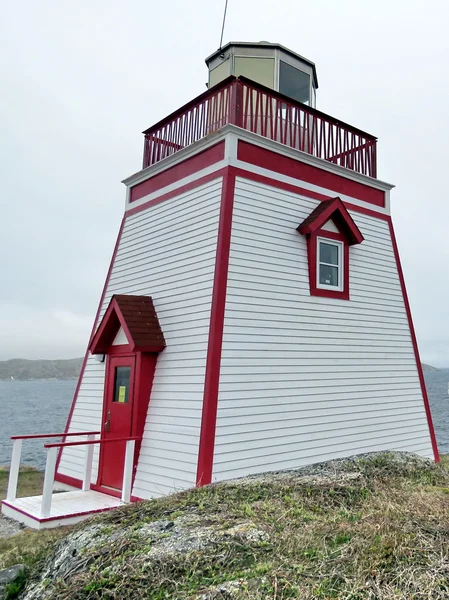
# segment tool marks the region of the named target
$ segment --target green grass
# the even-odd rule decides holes
[[[23,497],[42,494],[43,475],[40,471],[32,467],[21,466],[20,470],[18,484],[18,491],[17,493],[18,497]],[[9,469],[0,467],[0,499],[4,499],[6,495],[9,473]]]
[[[48,598],[60,600],[132,598],[194,600],[204,597],[211,600],[231,598],[256,600],[298,598],[302,600],[422,600],[430,598],[437,600],[449,597],[449,462],[445,457],[440,466],[429,464],[403,465],[385,455],[348,464],[336,477],[314,481],[301,479],[293,473],[283,477],[248,480],[244,485],[240,483],[219,484],[121,508],[107,513],[93,521],[101,525],[102,534],[112,541],[88,548],[81,558],[87,566],[78,570],[74,576],[48,583]],[[199,535],[199,527],[213,527],[217,533],[215,542],[199,550],[149,557],[153,543],[137,531],[156,520],[175,520],[184,517],[197,520],[198,525],[190,525],[192,538]],[[243,524],[264,533],[264,538],[246,538],[230,533]],[[216,587],[238,581],[233,592],[217,593]],[[127,537],[114,538],[114,533],[127,527]],[[169,530],[163,537],[171,539]]]
[[[18,564],[23,564],[32,567],[42,558],[46,556],[57,540],[67,533],[67,528],[56,528],[58,529],[38,531],[26,529],[14,536],[6,538],[0,538],[0,570]],[[43,474],[35,468],[29,467],[21,467],[19,474],[18,487],[18,497],[37,495],[42,494]],[[7,469],[0,468],[0,498],[5,499],[9,473]],[[17,594],[17,590],[22,588],[24,583],[24,578],[9,585],[7,598],[14,598]]]
[[[93,542],[82,551],[78,570],[67,577],[46,581],[47,600],[103,600],[145,598],[149,600],[198,600],[203,597],[209,600],[286,600],[290,598],[305,600],[441,600],[449,598],[449,457],[444,456],[440,465],[420,462],[405,464],[386,455],[345,463],[333,477],[310,480],[291,474],[203,487],[149,502],[138,503],[114,510],[94,519],[100,530],[98,545]],[[0,567],[23,561],[32,568],[32,578],[44,577],[43,560],[66,531],[62,530],[27,532],[0,542]],[[187,528],[192,539],[197,539],[204,527],[214,532],[212,543],[188,552],[151,555],[155,541],[138,533],[147,525],[159,520],[174,522],[188,518]],[[24,470],[22,485],[32,487],[31,480],[37,485],[37,475]],[[170,528],[157,539],[170,542],[174,534]],[[7,596],[12,599],[25,584],[22,580]],[[234,591],[216,592],[219,585],[231,585]],[[263,536],[245,536],[246,530],[262,532]],[[82,531],[86,525],[81,524],[71,531]],[[127,536],[115,536],[125,527]]]

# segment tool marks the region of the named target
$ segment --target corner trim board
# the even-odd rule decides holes
[[[414,328],[410,306],[407,293],[397,244],[393,224],[391,218],[388,221],[390,234],[400,282],[403,298],[407,316],[411,338],[415,356],[416,363],[424,404],[435,462],[440,462],[439,454],[428,397],[425,382],[416,336]]]
[[[235,175],[229,168],[224,176],[223,181],[217,243],[217,249],[214,276],[206,366],[201,425],[198,458],[196,485],[201,486],[211,483],[212,477],[217,411],[224,322],[227,284],[231,237],[235,182]]]

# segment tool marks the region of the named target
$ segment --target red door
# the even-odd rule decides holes
[[[106,380],[106,390],[104,402],[102,433],[102,438],[107,439],[132,437],[132,418],[134,398],[134,383],[135,357],[129,357],[109,356],[108,361]],[[100,454],[99,481],[100,486],[118,489],[122,488],[126,442],[112,442],[101,445]]]

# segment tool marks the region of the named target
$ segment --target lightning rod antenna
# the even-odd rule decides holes
[[[219,47],[219,51],[222,47],[222,44],[224,31],[226,18],[227,10],[228,0],[225,0],[225,5],[223,18],[221,34]]]

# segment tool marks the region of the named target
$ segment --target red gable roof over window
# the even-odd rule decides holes
[[[306,235],[310,234],[318,230],[330,219],[334,222],[338,229],[347,237],[349,245],[361,243],[364,239],[362,234],[339,197],[335,198],[321,202],[303,222],[299,225],[297,229],[301,234]]]
[[[90,344],[89,349],[92,354],[105,354],[112,344],[121,326],[127,337],[131,352],[161,352],[166,345],[151,296],[114,295],[98,328]]]

